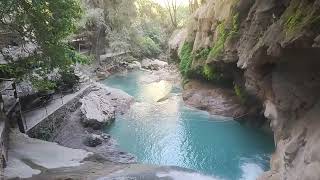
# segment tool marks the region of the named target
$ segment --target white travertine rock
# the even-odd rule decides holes
[[[164,68],[168,66],[168,63],[166,62],[155,59],[154,60],[148,59],[143,59],[141,65],[143,68],[153,70],[158,70]]]
[[[4,174],[5,178],[26,178],[30,177],[35,174],[39,174],[41,171],[37,169],[34,169],[24,162],[29,161],[39,166],[43,167],[47,169],[52,169],[64,167],[73,167],[81,165],[81,161],[87,157],[92,154],[84,150],[77,149],[73,149],[61,146],[56,143],[49,142],[37,139],[29,138],[28,136],[17,131],[12,131],[10,135],[10,148],[8,153],[9,159],[8,165],[5,169]]]
[[[170,50],[177,50],[175,51],[180,52],[182,46],[187,36],[187,30],[186,28],[182,28],[184,29],[175,30],[171,36],[168,43],[169,45]]]
[[[128,64],[128,69],[131,70],[137,70],[141,69],[141,63],[137,61],[134,61]]]
[[[117,112],[123,113],[130,105],[134,101],[133,97],[122,91],[118,89],[110,88],[96,82],[94,85],[95,86],[91,92],[80,100],[82,104],[80,108],[83,115],[82,122],[87,126],[91,127],[95,129],[101,129],[105,125],[110,124],[115,118]]]
[[[108,98],[106,98],[107,94],[101,91],[94,91],[92,92],[91,92],[80,101],[82,104],[80,109],[84,117],[82,121],[85,125],[93,127],[94,129],[98,129],[105,125],[105,124],[109,124],[114,120],[115,116],[115,112],[114,108],[108,100]]]

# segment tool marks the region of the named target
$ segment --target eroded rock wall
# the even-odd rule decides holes
[[[271,161],[271,170],[263,175],[260,179],[319,179],[320,160],[319,155],[320,124],[319,118],[320,66],[320,0],[220,0],[210,0],[195,13],[187,28],[188,33],[183,45],[193,47],[191,51],[179,51],[183,71],[188,70],[192,73],[200,71],[205,72],[208,66],[223,74],[230,74],[231,68],[234,64],[241,73],[235,73],[231,75],[234,84],[242,88],[251,96],[257,98],[264,112],[264,116],[270,120],[270,124],[275,136],[276,149]]]

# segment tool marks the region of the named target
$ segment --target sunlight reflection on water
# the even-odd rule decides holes
[[[154,102],[157,102],[168,97],[172,89],[172,84],[166,81],[163,80],[159,82],[155,82],[148,84],[146,84],[142,85],[142,93],[146,99],[150,99]]]

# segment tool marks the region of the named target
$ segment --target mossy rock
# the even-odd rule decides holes
[[[306,29],[314,27],[319,27],[320,25],[320,17],[319,13],[315,10],[313,3],[311,3],[307,1],[303,1],[293,0],[290,5],[286,10],[281,18],[283,23],[284,31],[286,38],[289,39],[294,37]]]
[[[179,55],[181,61],[180,62],[179,69],[183,76],[187,76],[190,71],[191,67],[191,66],[193,59],[192,53],[193,43],[187,42],[185,42],[182,47],[180,52]]]

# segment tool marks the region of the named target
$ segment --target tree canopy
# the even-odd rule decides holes
[[[84,62],[86,59],[75,52],[68,42],[68,36],[73,35],[81,37],[87,37],[89,44],[90,55],[94,55],[98,61],[101,53],[105,53],[105,49],[112,49],[116,51],[130,51],[134,58],[149,57],[156,57],[167,48],[167,41],[173,30],[177,27],[181,27],[184,18],[188,13],[187,11],[188,7],[181,7],[174,3],[170,3],[175,7],[171,11],[151,0],[0,0],[0,33],[2,29],[16,33],[21,41],[13,46],[23,47],[24,45],[32,43],[35,47],[32,53],[28,51],[29,57],[21,57],[17,60],[5,55],[0,47],[0,52],[5,58],[8,64],[0,64],[0,77],[13,78],[29,79],[37,85],[46,84],[52,88],[54,85],[50,78],[46,77],[53,71],[63,74],[71,71],[72,64],[76,62]],[[173,10],[174,14],[169,13]],[[37,82],[40,78],[41,82]]]
[[[5,65],[1,65],[0,70],[1,75],[10,78],[14,77],[15,78],[20,77],[32,72],[37,69],[42,69],[38,72],[47,73],[56,68],[63,70],[68,69],[73,62],[85,60],[78,55],[77,55],[67,43],[66,38],[75,31],[76,27],[75,25],[82,15],[82,9],[78,0],[0,0],[0,27],[4,28],[8,31],[17,33],[22,41],[22,45],[28,43],[33,43],[36,47],[36,51],[32,52],[28,58],[14,62],[6,57],[9,64]]]

